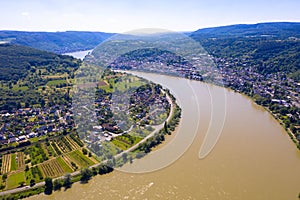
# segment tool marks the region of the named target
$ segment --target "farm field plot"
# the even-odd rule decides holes
[[[56,157],[57,162],[58,162],[65,172],[69,173],[73,172],[73,171],[70,166],[66,163],[62,157],[58,157],[57,159]]]
[[[54,80],[48,81],[47,86],[56,86],[62,84],[67,84],[67,83],[66,79],[56,79],[58,80]]]
[[[54,151],[56,155],[61,155],[62,153],[55,142],[52,141],[50,147],[51,145],[51,147]]]
[[[10,171],[11,161],[11,155],[9,154],[5,154],[7,155],[3,155],[2,159],[2,163],[1,172],[3,174],[8,173]]]
[[[46,156],[49,157],[51,156],[51,152],[49,155],[49,151],[46,145],[46,143],[42,143],[41,145],[42,149],[45,153]]]
[[[77,166],[73,161],[68,155],[62,155],[62,157],[61,157],[64,162],[70,167],[71,167],[71,169],[75,171],[76,170],[78,169],[76,168]]]
[[[78,145],[79,144],[75,142],[70,136],[66,136],[65,138],[70,144],[73,150],[74,149],[78,149],[81,147]]]
[[[58,147],[60,152],[67,153],[76,149],[77,149],[77,145],[76,145],[72,143],[71,142],[71,141],[66,138],[68,137],[62,137],[60,138],[55,140],[55,143],[57,147]],[[55,149],[55,146],[54,147]]]
[[[10,171],[12,171],[17,170],[17,169],[16,154],[11,154],[11,162]]]
[[[127,134],[125,134],[114,138],[111,142],[119,148],[123,150],[125,150],[138,143],[138,142],[142,140],[142,138],[137,137]]]
[[[48,161],[41,164],[39,166],[42,171],[44,175],[44,177],[56,177],[60,175],[63,175],[65,172],[63,168],[56,159],[54,159],[49,161]]]
[[[78,144],[76,145],[79,145],[81,147],[85,146],[84,145],[82,141],[78,138],[79,137],[73,134],[72,134],[67,137],[69,137],[74,141],[76,141],[74,142]]]
[[[1,174],[0,176],[0,186],[2,186],[3,185],[2,176]]]
[[[35,146],[31,146],[30,148],[25,151],[25,153],[30,155],[31,163],[33,165],[41,163],[45,161],[46,160],[48,160],[48,158],[42,147],[40,143],[36,144]]]
[[[39,182],[43,180],[43,175],[40,169],[36,166],[33,167],[29,169],[29,170],[25,172],[26,178],[26,184],[28,185],[30,184],[30,180],[33,179],[37,182]]]
[[[17,163],[18,170],[19,169],[23,169],[25,166],[24,153],[22,152],[18,152],[17,155],[16,159]]]
[[[18,187],[20,184],[21,183],[23,182],[24,184],[25,180],[25,172],[23,171],[21,172],[15,173],[8,176],[6,187],[6,189],[10,189]]]
[[[53,156],[54,157],[58,155],[55,153],[55,151],[52,146],[50,142],[47,142],[45,145],[46,150],[48,155],[50,156],[48,157],[52,157]]]
[[[26,91],[30,88],[27,86],[20,86],[16,85],[11,89],[14,91]]]
[[[89,159],[89,158],[84,155],[78,150],[77,150],[75,151],[74,151],[68,154],[67,157],[69,158],[75,163],[81,167],[84,168],[89,166],[95,164],[94,162]]]

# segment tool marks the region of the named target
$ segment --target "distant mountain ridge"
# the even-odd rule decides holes
[[[241,60],[245,59],[249,60],[248,65],[255,66],[260,73],[264,74],[280,72],[285,72],[300,81],[300,22],[269,22],[271,23],[243,24],[233,25],[211,28],[204,28],[187,34],[192,38],[199,42],[205,49],[208,53],[216,58],[233,58]],[[112,33],[96,32],[71,31],[63,32],[33,32],[11,31],[0,31],[0,42],[9,41],[13,44],[18,44],[52,52],[60,54],[70,52],[93,49],[99,44],[113,35]]]
[[[247,24],[241,24],[225,26],[209,28],[206,28],[200,29],[192,33],[193,36],[197,36],[195,35],[206,37],[241,37],[250,36],[248,37],[255,36],[264,36],[281,37],[292,36],[296,37],[300,37],[300,22],[269,22],[269,23]]]
[[[8,41],[13,44],[17,44],[31,47],[56,53],[64,53],[92,49],[99,44],[114,34],[110,33],[98,32],[69,31],[65,32],[35,32],[13,31],[0,31],[0,41],[4,42]]]
[[[284,72],[295,80],[300,81],[300,23],[296,22],[280,22],[276,23],[264,23],[248,25],[234,25],[221,27],[201,29],[192,33],[190,36],[201,44],[208,53],[218,59],[224,59],[228,60],[232,59],[243,60],[247,60],[247,66],[255,67],[258,73],[265,75],[271,73]],[[236,68],[242,67],[237,64]]]

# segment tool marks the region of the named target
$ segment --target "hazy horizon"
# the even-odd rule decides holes
[[[42,1],[32,0],[25,1],[19,0],[12,0],[10,1],[2,1],[0,4],[3,9],[0,15],[2,19],[0,23],[0,30],[37,31],[55,32],[70,31],[96,31],[116,33],[121,33],[137,29],[148,28],[156,28],[182,32],[194,31],[203,28],[214,27],[237,24],[253,24],[267,22],[300,22],[300,16],[298,9],[300,6],[300,1],[296,0],[291,0],[283,1],[275,0],[271,3],[255,0],[251,1],[241,0],[213,0],[209,1],[197,0],[188,0],[184,1],[176,0],[166,0],[162,1],[156,0],[149,1],[143,0],[125,0],[106,1],[88,0],[83,2],[78,0],[64,0],[60,1],[56,0],[46,0]]]
[[[58,31],[52,30],[48,30],[50,31],[44,30],[46,31],[40,30],[26,30],[8,29],[0,29],[0,31],[12,31],[29,32],[47,32],[51,33],[62,32],[96,32],[113,33],[118,33],[122,34],[123,33],[128,33],[126,32],[110,32],[98,30],[93,31],[91,30],[56,30]],[[174,30],[169,30],[172,31],[185,33],[193,32],[201,29],[212,28],[228,26],[237,25],[252,25],[264,23],[300,23],[300,21],[266,21],[264,22],[251,23],[247,23],[241,24],[242,23],[236,24],[229,24],[217,26],[213,26],[203,27],[193,30],[180,31]],[[134,29],[133,31],[137,30],[141,30],[139,29]],[[127,32],[131,32],[133,30],[131,30]],[[143,29],[142,27],[141,29]],[[164,30],[163,28],[162,30]],[[165,30],[167,30],[166,28]]]

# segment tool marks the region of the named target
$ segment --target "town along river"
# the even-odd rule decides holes
[[[270,199],[275,200],[292,199],[297,200],[300,192],[300,153],[290,139],[284,130],[267,111],[255,104],[248,98],[230,90],[195,81],[155,74],[137,73],[141,76],[160,84],[169,89],[175,96],[182,109],[182,117],[180,125],[174,135],[169,137],[164,144],[152,153],[123,167],[121,171],[117,170],[110,174],[102,176],[96,176],[86,184],[75,183],[68,191],[55,192],[50,196],[40,195],[32,197],[32,199],[67,199],[71,200],[78,199],[105,199],[109,200],[116,199],[180,199],[208,199],[215,200],[219,199],[238,200],[265,200]],[[214,132],[216,127],[221,129],[221,134],[217,143],[211,152],[199,160],[199,151],[207,133]],[[129,173],[123,171],[150,171],[155,168],[162,168],[153,172],[141,173]],[[168,166],[162,166],[172,158],[178,158]],[[222,104],[226,106],[226,111],[222,108]],[[224,103],[224,94],[227,98]],[[161,162],[161,166],[156,165]]]

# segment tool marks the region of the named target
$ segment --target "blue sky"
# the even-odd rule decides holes
[[[124,32],[142,28],[161,28],[176,31],[189,31],[196,30],[200,28],[242,23],[251,23],[281,21],[295,21],[300,22],[300,0],[269,0],[265,1],[261,0],[6,0],[0,0],[1,13],[0,30],[50,31],[80,30],[91,31],[120,32]]]

